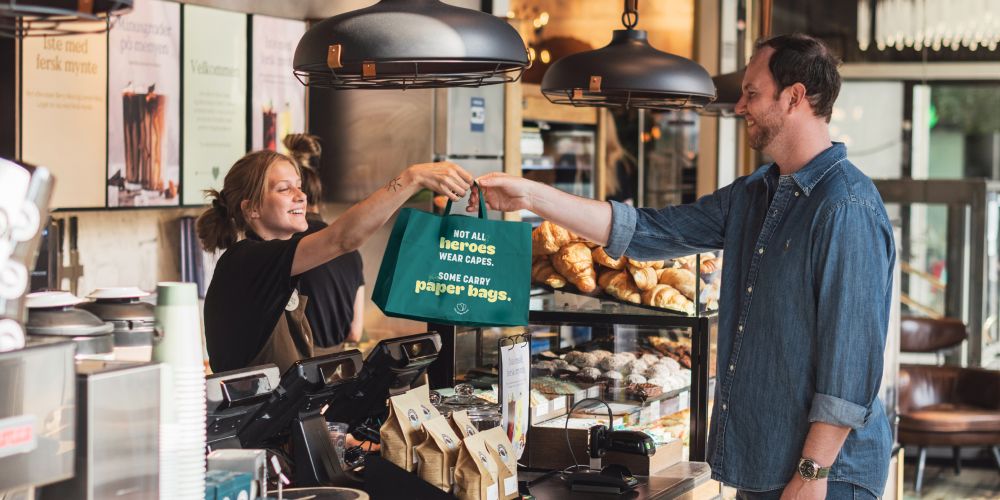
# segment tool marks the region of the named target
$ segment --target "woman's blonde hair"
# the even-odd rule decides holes
[[[196,232],[206,251],[224,250],[236,243],[250,226],[241,205],[244,200],[249,200],[248,210],[256,210],[260,208],[266,187],[267,173],[270,166],[279,161],[287,161],[298,170],[297,163],[287,156],[273,151],[261,150],[248,153],[234,164],[225,177],[222,191],[211,189],[205,191],[205,197],[211,199],[211,206],[197,218]]]
[[[322,154],[322,148],[318,137],[314,135],[301,133],[287,134],[282,141],[284,146],[288,149],[288,153],[295,161],[300,170],[302,185],[302,190],[307,196],[307,203],[311,206],[317,205],[321,201],[322,191],[322,183],[318,172],[312,163]]]

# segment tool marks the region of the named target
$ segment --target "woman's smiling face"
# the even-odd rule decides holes
[[[261,206],[251,213],[251,224],[255,232],[264,240],[279,239],[289,239],[293,234],[307,230],[308,224],[305,217],[307,202],[307,198],[301,189],[301,180],[298,170],[288,161],[280,160],[275,162],[269,167],[267,172]]]

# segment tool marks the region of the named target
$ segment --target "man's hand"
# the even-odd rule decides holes
[[[511,212],[524,209],[532,210],[532,203],[530,191],[532,181],[519,177],[515,177],[501,173],[492,173],[480,177],[477,181],[482,189],[488,208],[505,212]],[[473,212],[478,210],[478,191],[473,189],[466,211]]]
[[[823,479],[808,481],[803,480],[797,472],[786,486],[782,493],[781,500],[824,500],[826,497],[828,483],[827,479]]]

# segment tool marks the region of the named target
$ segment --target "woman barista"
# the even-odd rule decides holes
[[[307,297],[298,293],[298,276],[339,256],[357,249],[407,200],[424,187],[457,201],[471,186],[473,177],[456,164],[445,162],[412,165],[380,189],[352,207],[323,230],[306,235],[301,234],[308,228],[305,216],[307,199],[302,191],[299,170],[288,157],[271,151],[254,151],[237,161],[226,176],[222,191],[208,190],[213,205],[198,218],[197,235],[207,251],[226,250],[218,261],[205,301],[205,332],[211,367],[216,373],[266,363],[275,363],[283,371],[295,361],[313,356],[313,338],[304,314]]]

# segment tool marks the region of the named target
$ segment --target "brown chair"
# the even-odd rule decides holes
[[[968,446],[988,446],[1000,468],[1000,371],[950,366],[913,365],[900,365],[898,411],[900,415],[898,437],[900,444],[919,447],[917,471],[915,481],[915,492],[920,492],[928,446],[950,446],[953,450],[956,474],[960,473],[960,448]],[[950,318],[937,319],[910,317],[902,317],[900,345],[903,352],[935,353],[961,344],[967,337],[966,327],[961,321]]]

